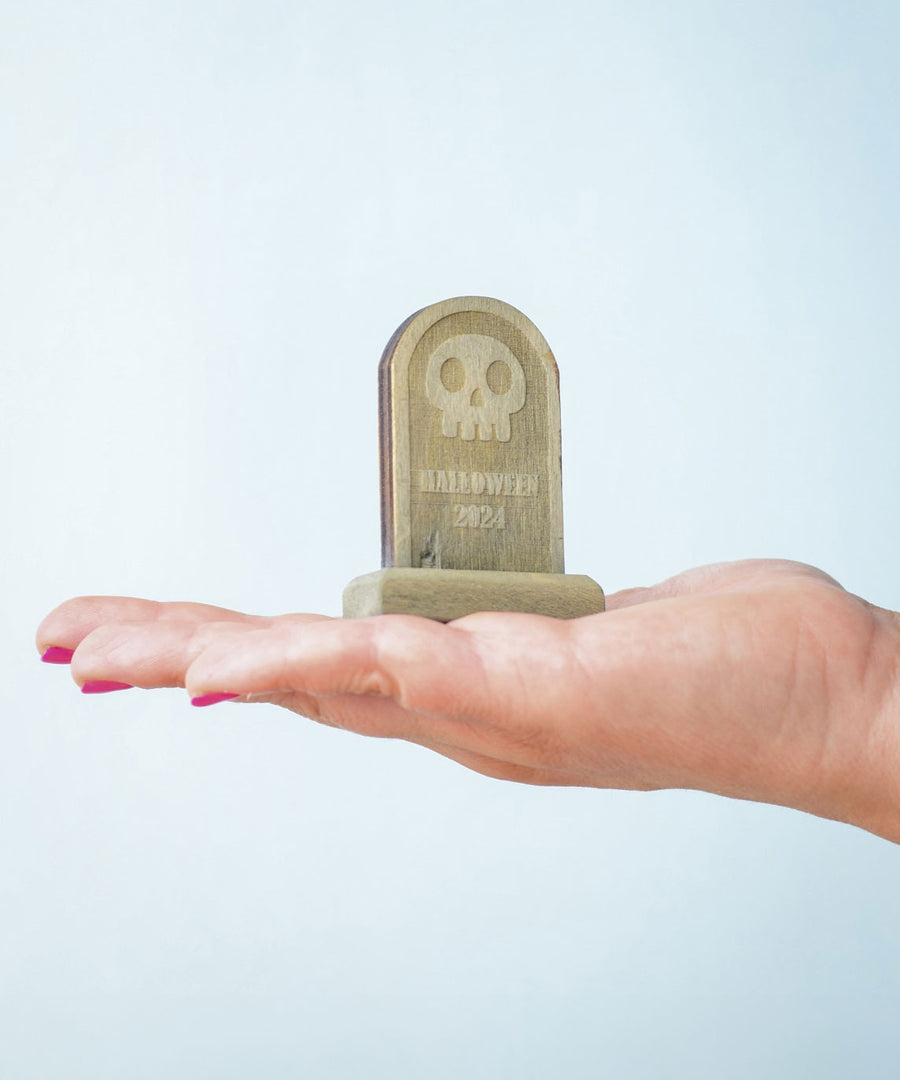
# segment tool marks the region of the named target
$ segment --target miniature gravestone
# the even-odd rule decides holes
[[[387,346],[379,368],[381,464],[382,570],[354,579],[344,590],[344,617],[359,617],[387,613],[409,613],[447,621],[478,611],[523,611],[568,618],[604,611],[603,591],[590,577],[564,574],[558,376],[555,360],[541,333],[519,310],[497,300],[463,296],[421,309],[400,326]]]

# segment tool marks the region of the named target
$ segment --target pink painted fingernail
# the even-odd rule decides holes
[[[51,664],[67,664],[71,662],[75,650],[62,647],[54,646],[49,646],[41,656],[40,661]]]
[[[191,699],[191,705],[198,707],[203,707],[212,705],[223,701],[235,699],[241,695],[232,693],[213,692],[197,696]]]
[[[133,688],[132,684],[127,684],[122,682],[102,680],[86,681],[81,688],[81,692],[85,694],[98,694]]]

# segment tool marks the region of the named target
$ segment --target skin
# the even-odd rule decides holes
[[[193,699],[215,692],[239,694],[238,701],[272,702],[320,722],[370,736],[409,739],[490,777],[529,783],[635,789],[690,788],[787,806],[856,825],[900,843],[900,616],[859,599],[818,569],[791,562],[755,560],[697,568],[650,588],[634,588],[608,597],[607,613],[569,621],[513,613],[479,613],[445,625],[416,617],[393,615],[350,621],[314,615],[252,616],[206,605],[88,596],[65,602],[44,619],[36,635],[39,651],[55,646],[75,650],[70,670],[77,684],[104,679],[144,688],[184,686]]]

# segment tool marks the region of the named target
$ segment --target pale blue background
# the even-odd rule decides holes
[[[375,369],[395,325],[420,306],[464,292],[498,296],[525,310],[549,339],[561,368],[568,566],[616,590],[708,561],[772,554],[816,563],[874,602],[900,609],[898,573],[898,4],[879,2],[321,3],[10,3],[0,2],[0,339],[3,385],[3,739],[0,757],[0,1074],[19,1080],[186,1078],[693,1078],[896,1077],[900,1041],[900,856],[896,847],[847,826],[701,794],[539,790],[488,781],[413,746],[357,739],[263,706],[192,710],[179,690],[82,699],[61,670],[38,665],[30,637],[42,613],[69,595],[93,591],[204,600],[256,611],[337,610],[345,581],[378,565]]]

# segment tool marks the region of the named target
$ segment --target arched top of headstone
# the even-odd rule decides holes
[[[399,327],[385,349],[379,368],[382,493],[382,561],[384,566],[563,573],[563,552],[558,371],[553,354],[538,328],[512,305],[484,297],[458,297],[434,304],[414,314]]]

